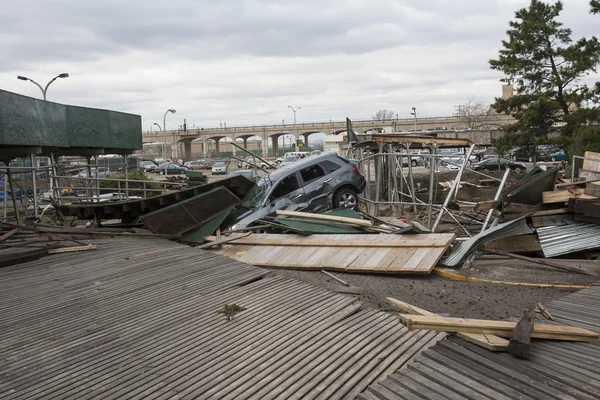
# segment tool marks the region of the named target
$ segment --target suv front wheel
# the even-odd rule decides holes
[[[358,204],[358,197],[357,193],[353,190],[348,188],[344,188],[336,192],[333,199],[333,204],[334,208],[355,208]]]

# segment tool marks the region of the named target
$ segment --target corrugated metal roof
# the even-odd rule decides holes
[[[455,249],[447,258],[442,261],[442,264],[448,267],[453,267],[461,263],[468,254],[474,251],[486,242],[492,241],[505,236],[523,235],[533,233],[533,231],[526,222],[525,217],[521,217],[488,229],[469,239],[457,245]]]
[[[443,333],[406,330],[393,315],[371,309],[360,310],[360,302],[351,297],[334,293],[217,255],[164,240],[120,238],[96,241],[99,250],[50,256],[14,267],[0,269],[0,397],[8,399],[74,399],[241,398],[245,399],[292,398],[352,399],[371,383],[398,369],[420,351],[444,337]],[[247,308],[231,321],[216,312],[228,302]]]
[[[358,398],[371,400],[402,399],[536,399],[600,399],[600,344],[535,340],[531,342],[530,360],[518,359],[506,353],[492,352],[454,337],[448,337],[422,353],[407,365],[381,382],[372,385]],[[600,331],[600,286],[594,286],[550,303],[547,307],[558,322]]]
[[[592,249],[600,247],[600,225],[596,224],[580,223],[574,223],[570,225],[541,227],[536,230],[538,235],[541,247],[545,257],[554,257],[588,249]]]

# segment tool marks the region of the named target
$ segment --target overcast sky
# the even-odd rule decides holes
[[[229,126],[253,124],[293,123],[293,112],[286,106],[301,107],[297,114],[297,122],[371,118],[378,109],[392,109],[402,118],[410,117],[411,106],[417,107],[418,116],[441,116],[454,114],[455,106],[473,98],[491,103],[501,92],[500,74],[489,69],[488,60],[497,56],[501,41],[516,10],[529,4],[524,0],[286,0],[168,0],[0,0],[0,88],[33,97],[40,97],[42,92],[32,84],[15,79],[23,74],[43,84],[59,73],[68,72],[71,78],[55,81],[48,91],[48,101],[116,110],[142,115],[144,131],[155,122],[161,123],[167,108],[177,108],[177,114],[167,116],[167,129],[176,128],[186,118],[189,127],[214,127],[224,122]],[[574,38],[600,34],[600,16],[590,16],[588,0],[566,0],[561,20],[574,31]]]

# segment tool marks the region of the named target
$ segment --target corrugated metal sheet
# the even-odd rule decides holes
[[[600,225],[596,224],[578,223],[568,225],[543,227],[537,228],[537,234],[545,257],[553,257],[589,249],[600,248]]]
[[[357,398],[365,400],[408,399],[537,399],[599,399],[600,393],[600,344],[535,340],[531,343],[530,360],[518,359],[506,353],[491,352],[457,338],[449,337],[422,353],[407,365],[384,380],[371,386]],[[600,286],[594,286],[548,304],[548,308],[558,322],[600,331]]]
[[[54,255],[14,267],[0,269],[0,399],[122,399],[209,398],[228,399],[353,398],[371,383],[398,369],[420,351],[438,341],[445,334],[423,331],[408,331],[393,315],[370,309],[361,310],[359,301],[351,297],[334,293],[220,256],[163,240],[118,238],[97,241],[98,251]],[[234,303],[247,308],[230,321],[217,312],[225,303]]]
[[[534,232],[533,231],[526,222],[525,217],[521,217],[488,229],[469,239],[459,244],[456,248],[447,258],[442,261],[442,264],[448,267],[452,267],[456,266],[464,260],[467,255],[474,251],[486,242],[489,242],[505,236],[510,236],[530,234]]]

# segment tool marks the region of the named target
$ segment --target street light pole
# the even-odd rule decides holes
[[[417,114],[416,107],[412,107],[412,110],[411,115],[414,115],[415,120],[414,125],[414,131],[417,131]]]
[[[295,134],[296,122],[296,111],[302,108],[299,106],[296,108],[291,107],[293,106],[288,105],[288,109],[289,108],[293,111],[294,117],[294,132]],[[294,146],[295,151],[298,151],[297,145],[298,146],[297,140],[296,139]],[[295,138],[297,137],[294,134]]]
[[[165,146],[165,152],[166,150],[166,143],[165,145],[166,139],[166,117],[168,113],[176,114],[176,110],[171,108],[166,111],[163,118],[163,143]],[[167,163],[165,158],[165,164],[164,162],[165,170],[165,175],[166,177],[168,172],[167,169]]]
[[[36,85],[42,92],[43,96],[43,100],[46,100],[46,96],[48,88],[56,79],[61,78],[65,78],[69,77],[69,73],[61,73],[48,82],[45,87],[43,87],[38,83],[32,79],[29,78],[24,76],[18,76],[17,79],[27,81],[29,81]]]
[[[166,150],[165,145],[165,136],[162,127],[157,123],[152,124],[155,125],[159,128],[159,130],[162,134],[162,139],[163,139],[161,147],[162,152],[162,158],[166,160],[165,154]]]

